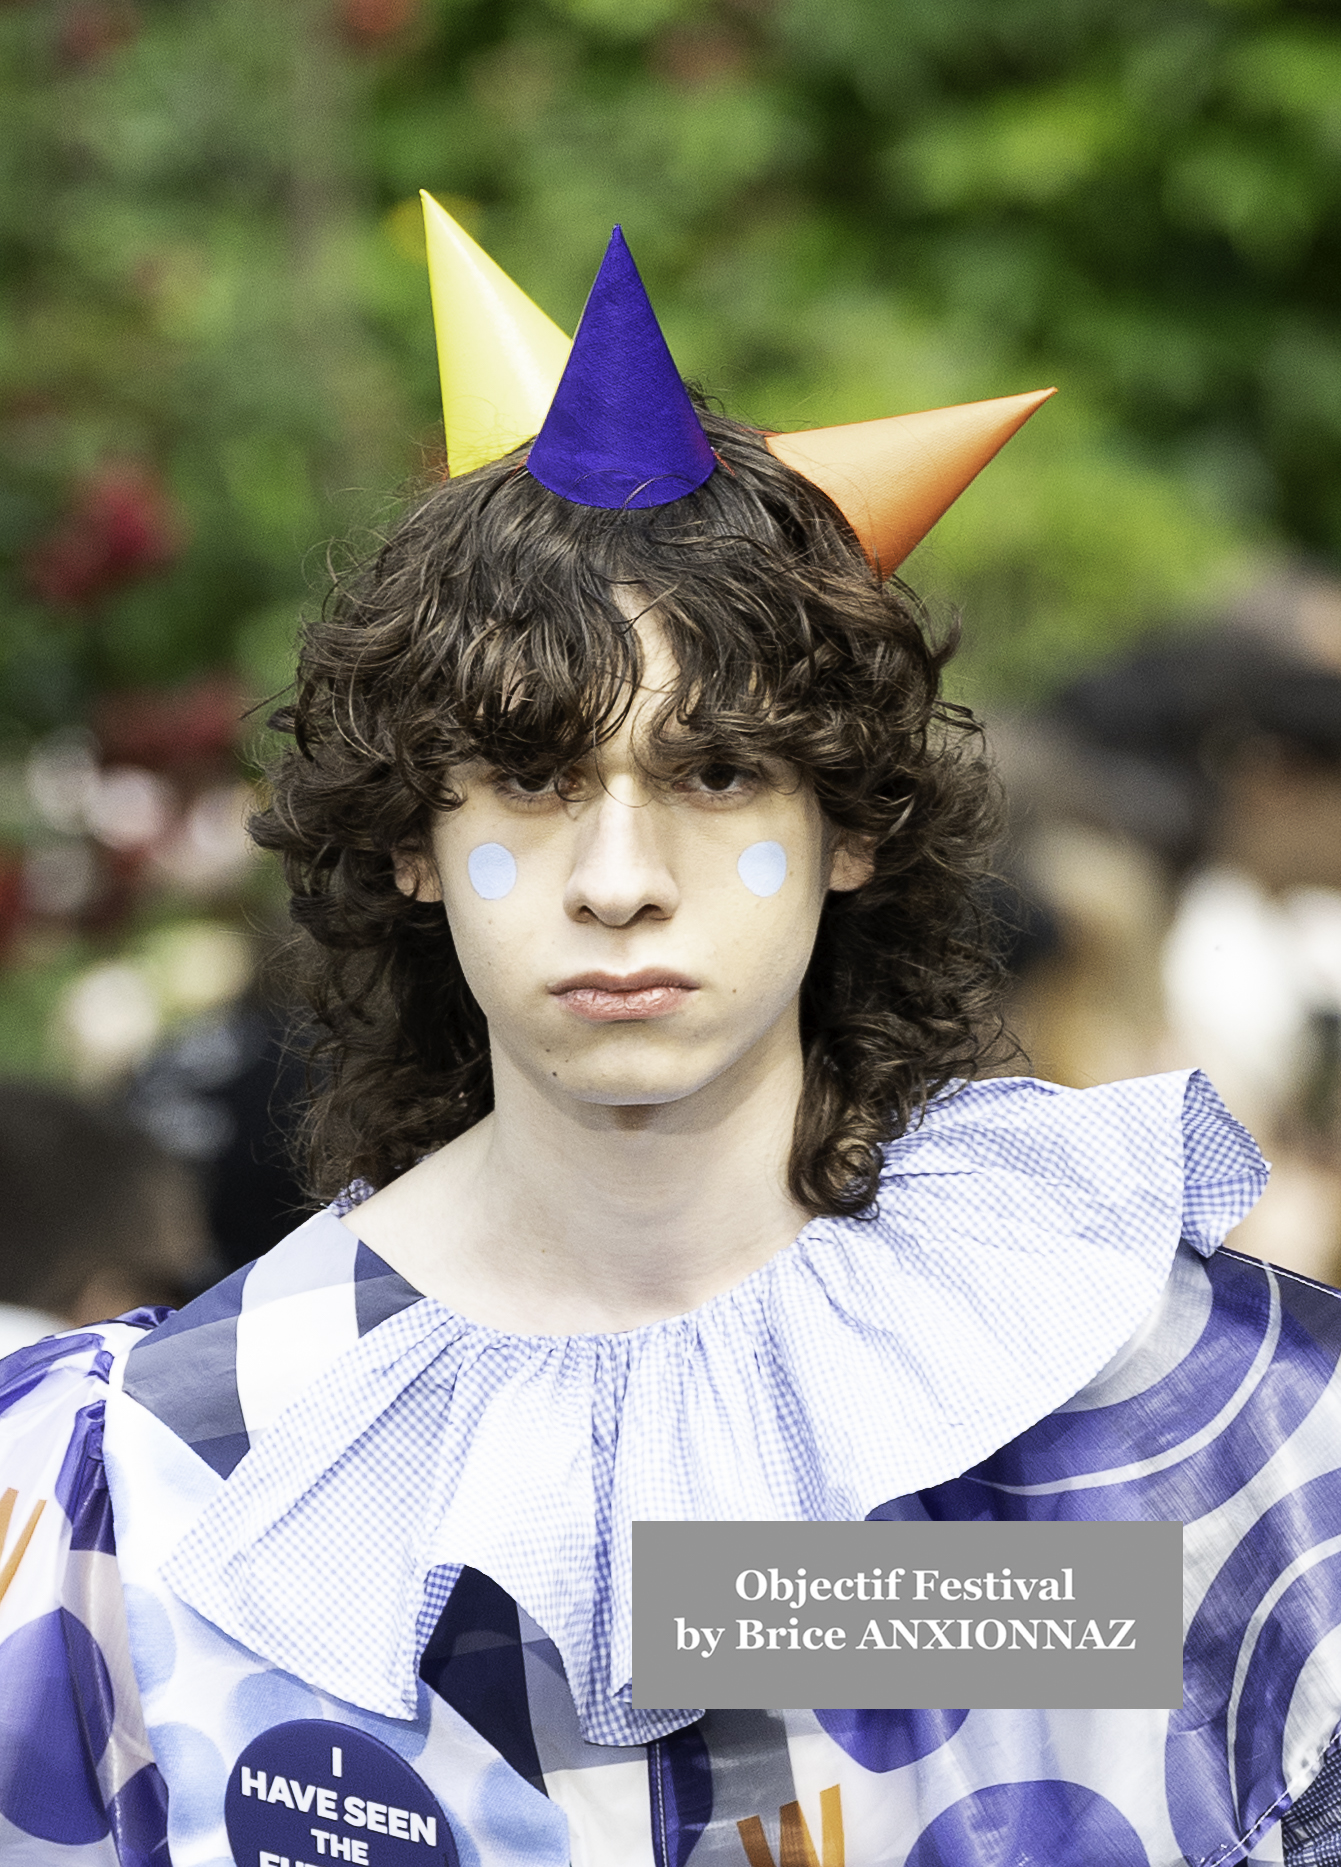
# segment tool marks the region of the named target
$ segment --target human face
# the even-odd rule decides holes
[[[462,805],[439,816],[432,836],[433,866],[405,864],[401,885],[442,898],[466,979],[488,1022],[496,1075],[503,1059],[546,1093],[611,1106],[673,1103],[737,1073],[799,1065],[798,998],[827,890],[860,886],[870,863],[830,832],[809,789],[779,761],[753,773],[725,765],[678,767],[651,749],[648,729],[671,672],[666,644],[653,620],[642,620],[645,683],[619,733],[563,777],[562,790],[528,791],[517,777],[474,764],[454,774]]]

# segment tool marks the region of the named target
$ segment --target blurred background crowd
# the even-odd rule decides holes
[[[808,427],[1059,384],[1062,389],[904,568],[937,617],[964,616],[953,692],[984,712],[1009,790],[1015,1030],[1038,1072],[1072,1084],[1202,1062],[1278,1163],[1271,1190],[1238,1242],[1316,1276],[1341,1282],[1341,20],[1330,0],[132,0],[0,0],[0,1075],[0,1154],[10,1223],[0,1230],[0,1295],[10,1339],[140,1302],[174,1301],[282,1236],[303,1202],[277,1141],[302,1073],[280,1055],[286,1010],[272,960],[285,923],[279,878],[249,850],[242,827],[304,606],[320,601],[329,548],[361,550],[408,480],[442,469],[441,430],[417,188],[429,187],[553,317],[571,330],[612,222],[623,222],[682,370],[761,426]]]

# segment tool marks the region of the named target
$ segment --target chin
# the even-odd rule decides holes
[[[679,1059],[680,1067],[671,1066],[666,1058],[641,1060],[641,1067],[632,1059],[607,1059],[603,1068],[593,1060],[574,1059],[559,1071],[557,1080],[547,1072],[544,1080],[548,1089],[578,1102],[603,1107],[656,1107],[684,1100],[713,1084],[730,1064],[717,1059],[707,1065],[701,1055],[693,1059]]]
[[[694,1094],[714,1079],[709,1077],[690,1082],[669,1084],[662,1080],[650,1083],[643,1081],[600,1082],[596,1083],[560,1082],[557,1086],[561,1093],[575,1100],[592,1105],[610,1107],[655,1107],[674,1103]]]

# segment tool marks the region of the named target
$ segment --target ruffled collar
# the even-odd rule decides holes
[[[606,1744],[644,1743],[700,1715],[631,1708],[630,1524],[636,1520],[860,1519],[891,1499],[941,1482],[972,1466],[1074,1395],[1112,1357],[1157,1303],[1181,1236],[1207,1256],[1261,1193],[1267,1171],[1254,1144],[1196,1071],[1073,1091],[1018,1078],[974,1084],[932,1104],[918,1129],[889,1146],[873,1219],[815,1221],[764,1267],[691,1313],[621,1334],[515,1337],[467,1321],[436,1300],[419,1296],[344,1349],[263,1431],[169,1558],[162,1577],[182,1599],[235,1640],[327,1692],[382,1716],[414,1716],[425,1594],[441,1597],[463,1565],[485,1572],[512,1596],[558,1645],[587,1739]]]

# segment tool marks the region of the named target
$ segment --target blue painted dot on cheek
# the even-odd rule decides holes
[[[511,853],[505,846],[495,843],[486,843],[471,850],[467,859],[467,868],[472,887],[481,898],[487,900],[501,899],[511,892],[517,878],[517,864]]]
[[[742,853],[737,864],[738,872],[743,883],[756,897],[765,898],[776,894],[782,886],[787,874],[787,855],[782,845],[774,841],[763,841],[747,847]]]

